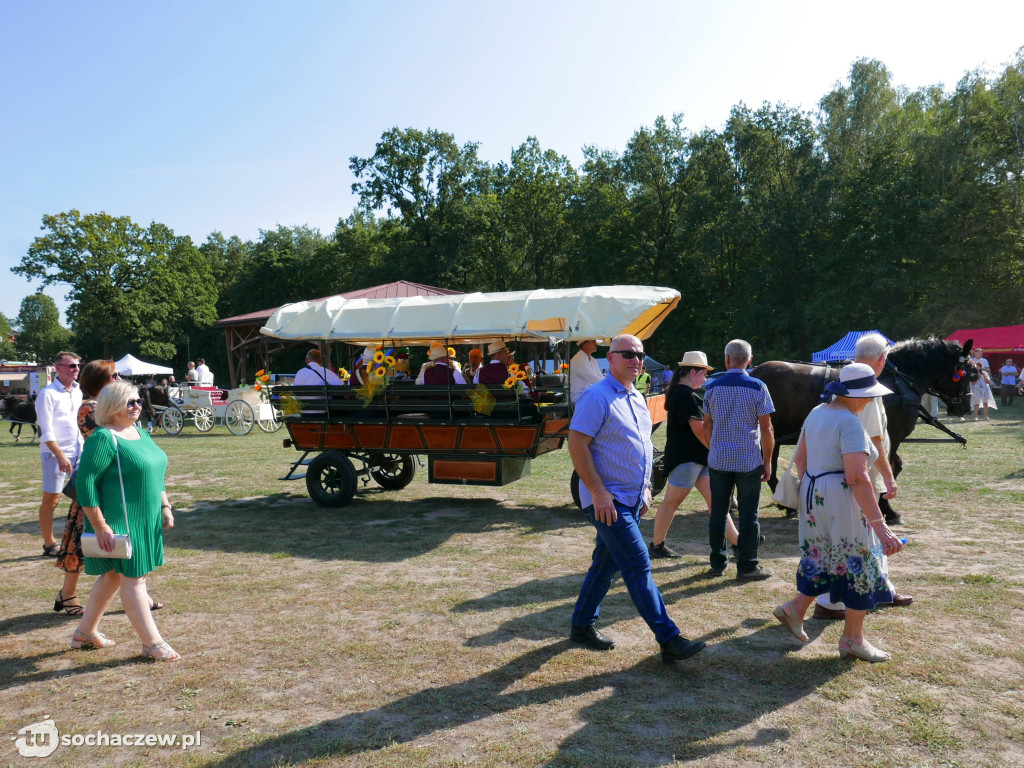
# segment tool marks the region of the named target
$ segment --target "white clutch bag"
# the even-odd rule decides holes
[[[83,556],[92,558],[131,559],[132,555],[132,543],[129,534],[114,534],[114,548],[112,552],[103,551],[99,546],[95,533],[83,533],[81,537],[81,551]]]
[[[95,533],[83,533],[81,537],[81,551],[84,557],[107,559],[132,559],[132,543],[130,537],[130,530],[127,517],[127,508],[117,440],[113,433],[110,434],[114,442],[119,474],[120,488],[122,497],[123,511],[125,518],[126,534],[114,534],[114,547],[112,552],[103,551],[99,546]]]

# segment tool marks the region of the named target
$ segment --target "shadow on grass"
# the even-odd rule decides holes
[[[395,562],[422,555],[444,545],[454,535],[482,533],[513,523],[528,535],[585,525],[587,521],[567,507],[508,510],[491,499],[420,498],[388,504],[370,502],[357,496],[350,505],[339,509],[319,508],[306,497],[282,493],[253,499],[197,504],[193,509],[177,512],[175,529],[164,534],[166,547],[234,553],[262,553],[332,561]]]
[[[765,745],[788,741],[794,735],[786,729],[760,729],[752,738],[713,740],[810,695],[849,667],[837,658],[807,658],[774,650],[771,664],[762,659],[744,659],[748,644],[763,632],[782,633],[783,629],[771,626],[740,638],[724,640],[693,659],[667,667],[654,653],[628,669],[609,671],[540,686],[519,684],[564,653],[593,653],[561,641],[542,645],[486,673],[458,683],[422,690],[377,708],[332,719],[263,741],[209,765],[221,767],[301,763],[305,761],[349,757],[407,744],[414,751],[418,740],[465,726],[485,718],[531,707],[560,704],[593,693],[601,698],[579,710],[578,717],[585,724],[563,738],[548,766],[667,765],[678,759],[699,759],[747,745]],[[775,641],[775,635],[760,642]]]

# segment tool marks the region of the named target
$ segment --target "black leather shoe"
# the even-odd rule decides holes
[[[691,657],[698,653],[706,647],[705,641],[693,641],[679,635],[668,642],[661,645],[661,657],[664,663],[670,663],[686,659]]]
[[[737,572],[736,579],[740,581],[760,581],[768,579],[773,575],[773,571],[758,566],[756,569],[746,572]]]
[[[599,651],[605,651],[613,649],[615,645],[613,641],[604,635],[593,626],[584,627],[572,626],[570,636],[571,641],[577,642]]]
[[[654,545],[653,542],[648,546],[649,554],[649,558],[654,559],[664,558],[671,559],[677,559],[682,558],[680,554],[673,550],[664,542],[658,545]]]

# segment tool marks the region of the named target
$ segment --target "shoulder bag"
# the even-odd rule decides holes
[[[772,497],[775,502],[786,508],[795,510],[799,509],[800,493],[800,481],[797,475],[795,460],[791,459],[784,475],[780,478]],[[797,446],[798,450],[803,438],[802,431]]]
[[[81,537],[81,550],[84,557],[107,559],[132,559],[132,546],[128,521],[123,478],[116,436],[111,432],[111,437],[114,442],[125,523],[126,534],[113,534],[114,542],[113,551],[108,552],[100,548],[95,533],[83,533]]]

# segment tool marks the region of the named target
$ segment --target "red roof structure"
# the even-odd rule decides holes
[[[1004,362],[1008,358],[1013,360],[1016,367],[1021,368],[1024,364],[1024,325],[1015,325],[974,329],[960,329],[949,335],[945,340],[956,341],[962,345],[969,339],[973,339],[973,347],[982,349],[985,357],[989,362],[994,372],[1001,368]]]
[[[257,367],[269,368],[269,357],[272,352],[293,344],[273,344],[260,334],[260,329],[279,307],[275,307],[217,320],[213,327],[224,328],[226,339],[230,372],[231,387],[248,380],[246,369],[248,353],[255,353],[258,359]],[[453,295],[461,292],[401,280],[336,295],[346,299],[369,298],[400,298],[414,296],[430,296]]]

